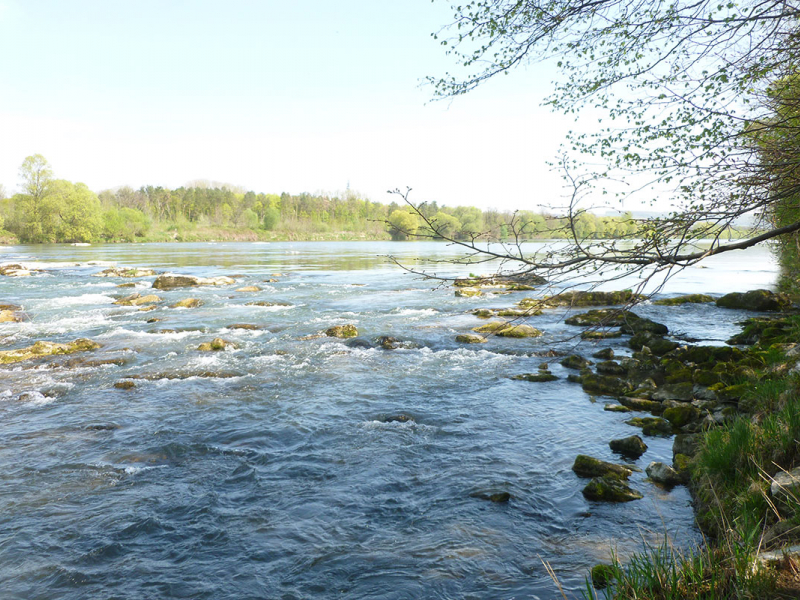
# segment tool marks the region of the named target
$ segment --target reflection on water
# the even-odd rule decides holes
[[[1,367],[0,392],[0,587],[9,598],[333,598],[558,598],[541,560],[549,561],[570,593],[578,593],[588,568],[615,549],[624,555],[667,532],[680,545],[698,541],[685,489],[658,490],[639,473],[632,480],[646,499],[618,506],[588,503],[580,494],[584,483],[569,470],[577,453],[613,460],[607,440],[633,433],[624,416],[602,410],[606,398],[591,398],[564,379],[568,372],[542,350],[575,351],[574,330],[563,324],[564,311],[550,311],[530,321],[546,335],[532,340],[493,339],[478,348],[459,346],[453,339],[479,323],[467,310],[479,306],[507,306],[530,292],[480,299],[456,298],[452,290],[405,274],[382,257],[391,253],[410,263],[418,258],[431,269],[455,270],[436,261],[455,256],[456,249],[436,243],[217,244],[34,246],[2,249],[0,261],[39,262],[46,270],[29,278],[0,277],[0,301],[22,304],[29,322],[0,325],[0,348],[25,347],[37,339],[61,341],[90,336],[104,346],[94,353]],[[164,300],[151,312],[113,305],[121,280],[90,277],[100,269],[92,260],[204,275],[238,275],[236,286],[155,291]],[[741,291],[770,285],[776,273],[768,251],[753,250],[735,257],[716,257],[710,269],[689,269],[672,279],[668,293]],[[727,339],[743,314],[702,305],[667,307],[644,305],[636,310],[681,333],[711,342]],[[333,324],[356,324],[363,345],[313,336]],[[510,375],[534,371],[546,360],[560,380],[539,384],[510,380]],[[653,437],[638,466],[671,458],[671,440]],[[198,345],[216,336],[237,343],[238,349],[214,353],[197,352]],[[374,344],[384,334],[408,341],[408,348],[386,351]],[[200,309],[173,309],[168,306],[188,296],[204,300]],[[495,504],[479,497],[495,490],[511,494],[509,503]],[[578,346],[584,354],[609,345],[624,353],[616,340]],[[152,277],[140,280],[135,291],[149,293]],[[235,292],[247,284],[261,287],[260,292]],[[252,301],[281,302],[282,306],[251,306]],[[133,382],[131,390],[114,387],[121,381]],[[257,329],[231,328],[244,322]]]

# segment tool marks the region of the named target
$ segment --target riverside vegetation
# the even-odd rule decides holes
[[[636,234],[639,224],[630,213],[601,217],[585,211],[573,222],[552,214],[519,211],[515,213],[464,206],[450,207],[431,202],[417,209],[394,202],[386,204],[369,200],[352,191],[337,195],[318,194],[258,193],[227,184],[198,181],[173,189],[156,186],[143,186],[136,190],[126,186],[96,193],[83,184],[55,178],[52,169],[44,157],[36,155],[25,158],[20,170],[23,191],[6,198],[0,185],[0,241],[28,243],[147,242],[186,241],[371,240],[440,239],[445,236],[461,240],[514,240],[570,237],[573,226],[582,237],[594,239],[626,238]],[[726,236],[739,237],[743,232],[734,227],[727,227]]]

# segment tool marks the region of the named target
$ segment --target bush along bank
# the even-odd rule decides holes
[[[800,598],[800,383],[800,316],[783,295],[775,295],[776,302],[765,306],[775,312],[746,319],[741,333],[728,340],[728,346],[681,346],[665,337],[659,328],[630,319],[627,327],[634,356],[617,361],[605,360],[589,368],[587,360],[576,356],[565,359],[564,365],[581,370],[569,379],[582,385],[587,392],[617,397],[619,403],[610,409],[649,411],[653,416],[631,418],[631,424],[641,426],[645,435],[675,435],[672,466],[653,462],[646,471],[650,479],[664,485],[687,484],[694,498],[697,522],[707,538],[703,548],[681,552],[668,545],[648,549],[623,563],[618,560],[593,568],[586,592],[586,597],[662,599]],[[614,499],[626,477],[618,472],[602,473],[604,467],[579,456],[575,468],[595,477],[587,499]],[[597,480],[610,482],[605,497],[597,496]],[[629,500],[622,490],[619,500]],[[720,307],[728,306],[727,301],[717,302]]]

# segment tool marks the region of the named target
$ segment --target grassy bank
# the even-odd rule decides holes
[[[675,466],[688,472],[688,484],[695,499],[696,519],[708,540],[702,549],[681,553],[667,545],[648,549],[623,564],[618,560],[593,572],[596,584],[610,583],[601,593],[588,586],[587,597],[657,599],[800,598],[800,559],[784,553],[785,548],[800,543],[800,491],[774,485],[775,478],[800,465],[800,359],[800,314],[750,318],[738,340],[752,343],[728,374],[724,390],[735,389],[737,399],[723,423],[706,425],[696,436],[696,451],[692,457],[676,455]]]

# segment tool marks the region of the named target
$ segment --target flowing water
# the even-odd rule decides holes
[[[484,298],[456,298],[452,289],[405,273],[382,256],[395,253],[403,262],[442,271],[454,268],[434,262],[456,255],[452,247],[434,243],[223,243],[90,246],[23,246],[0,248],[0,262],[19,262],[45,270],[26,278],[0,277],[0,301],[23,305],[29,322],[0,324],[0,350],[27,346],[37,340],[67,341],[86,336],[103,345],[98,351],[0,366],[0,597],[17,599],[150,598],[560,598],[542,563],[548,561],[571,596],[579,596],[588,568],[616,552],[623,556],[668,534],[679,547],[699,542],[686,489],[661,490],[638,473],[631,479],[645,499],[620,505],[587,502],[580,493],[585,483],[569,470],[579,452],[616,462],[607,441],[636,433],[623,415],[602,410],[610,398],[588,396],[546,350],[589,353],[608,345],[625,355],[624,340],[578,343],[561,310],[550,310],[528,322],[546,332],[538,339],[493,339],[477,347],[456,344],[455,336],[483,323],[466,311],[474,307],[509,306],[531,291]],[[678,273],[666,286],[664,294],[741,291],[772,285],[777,271],[769,250],[753,249]],[[112,304],[130,291],[148,293],[153,277],[138,279],[134,290],[116,288],[123,280],[91,277],[108,263],[205,276],[236,275],[237,285],[155,291],[163,300],[153,312]],[[662,307],[645,304],[635,310],[703,343],[723,343],[746,314],[705,305]],[[355,324],[367,348],[324,337],[304,339],[336,324]],[[650,448],[636,464],[643,468],[652,460],[671,461],[671,439],[646,438]],[[545,361],[560,380],[534,384],[509,377],[534,371]],[[217,336],[236,343],[239,349],[201,353],[196,346]],[[411,347],[387,351],[373,344],[383,334],[405,340]],[[168,308],[187,296],[203,299],[202,308]],[[494,491],[510,492],[509,503],[492,503],[479,496]],[[284,304],[267,307],[246,305],[259,299]],[[231,329],[236,322],[258,325],[258,330]],[[235,292],[244,285],[260,285],[261,292]],[[132,390],[113,387],[123,379],[136,383]]]

